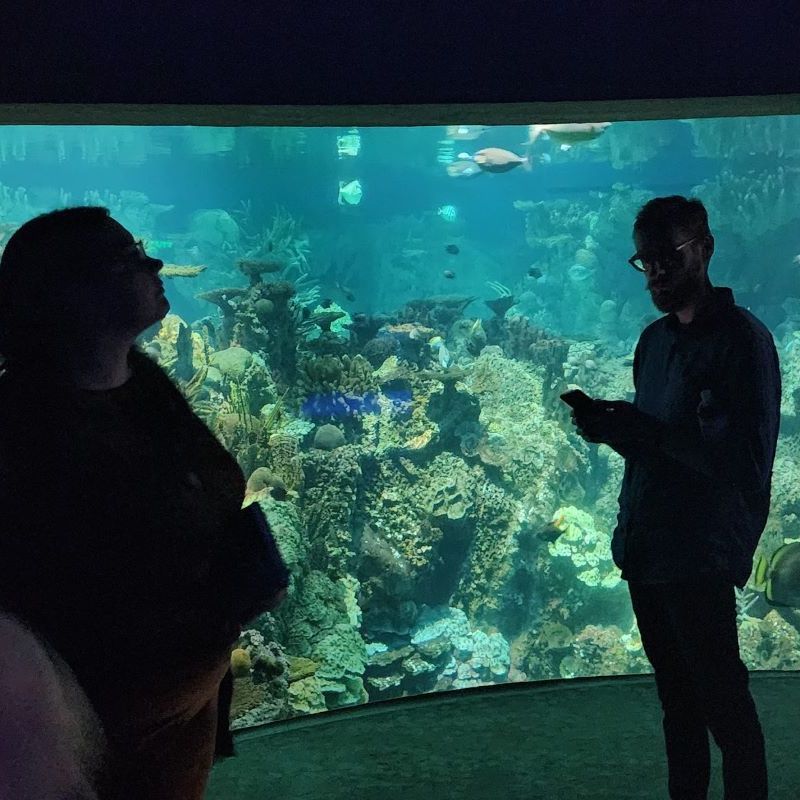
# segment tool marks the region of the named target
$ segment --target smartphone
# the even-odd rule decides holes
[[[561,400],[577,411],[584,411],[591,407],[594,402],[594,400],[579,389],[575,389],[564,393],[560,395]]]

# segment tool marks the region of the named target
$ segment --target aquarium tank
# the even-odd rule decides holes
[[[0,125],[0,248],[19,225],[36,214],[67,205],[102,204],[161,260],[171,314],[141,337],[140,346],[181,387],[193,408],[236,458],[247,480],[246,502],[263,506],[293,578],[282,607],[253,620],[232,653],[234,726],[241,727],[393,698],[504,683],[649,672],[627,593],[609,553],[624,463],[609,447],[588,444],[577,436],[559,395],[572,387],[608,399],[632,399],[632,352],[642,329],[657,317],[642,275],[630,268],[632,222],[639,208],[653,196],[682,194],[703,200],[717,244],[708,275],[769,326],[778,345],[783,375],[782,427],[775,467],[771,514],[756,557],[766,561],[782,544],[800,539],[800,115],[505,125],[451,124],[387,127]],[[754,579],[738,596],[742,656],[751,670],[800,669],[800,616],[765,603],[762,583]]]

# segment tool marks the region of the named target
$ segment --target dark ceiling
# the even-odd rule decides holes
[[[800,92],[800,5],[796,2],[722,2],[690,0],[596,0],[524,1],[376,0],[227,2],[126,2],[52,2],[9,2],[0,17],[0,102],[258,104],[468,103],[719,96]]]

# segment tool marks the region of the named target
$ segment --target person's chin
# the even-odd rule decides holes
[[[670,313],[676,311],[681,307],[675,295],[668,293],[653,292],[651,295],[652,300],[656,308],[663,313]]]
[[[170,310],[170,304],[165,295],[162,295],[159,302],[153,312],[151,322],[148,324],[154,324],[163,320]]]

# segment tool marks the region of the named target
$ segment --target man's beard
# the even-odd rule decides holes
[[[653,302],[657,309],[663,313],[673,313],[685,308],[702,290],[702,284],[689,277],[685,278],[674,283],[668,283],[664,285],[662,292],[650,291]]]

